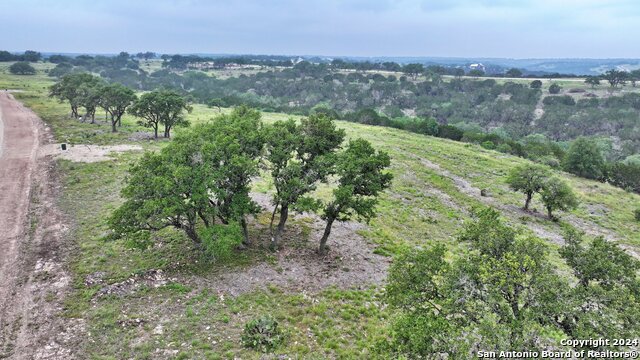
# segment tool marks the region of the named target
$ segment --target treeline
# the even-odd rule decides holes
[[[42,60],[42,55],[38,52],[30,50],[25,51],[23,54],[14,54],[4,50],[0,50],[0,62],[11,62],[15,61],[36,62]]]
[[[293,120],[280,121],[264,126],[259,112],[247,107],[238,107],[227,115],[221,115],[209,123],[200,125],[182,133],[158,153],[147,152],[132,168],[122,194],[126,201],[113,215],[109,221],[116,237],[127,237],[136,241],[148,240],[151,233],[169,227],[183,231],[196,245],[215,257],[219,257],[239,245],[240,231],[245,246],[252,245],[247,218],[260,212],[261,208],[250,197],[251,180],[259,174],[259,164],[265,163],[275,188],[271,221],[271,247],[278,249],[291,211],[320,211],[326,223],[324,234],[319,241],[318,252],[324,254],[333,223],[355,217],[366,220],[374,217],[378,194],[389,186],[392,176],[386,172],[391,160],[385,152],[377,151],[364,139],[354,139],[344,145],[345,131],[337,128],[332,119],[320,114],[309,116],[298,123]],[[328,184],[330,177],[336,178],[332,199],[323,202],[311,195],[320,183]]]
[[[98,73],[104,78],[140,90],[150,90],[162,87],[172,89],[200,103],[214,103],[218,106],[236,106],[244,104],[264,110],[305,115],[320,102],[342,114],[370,107],[390,118],[399,118],[408,115],[415,117],[433,117],[440,123],[464,127],[479,127],[485,132],[498,132],[513,140],[540,132],[554,141],[566,141],[581,136],[615,136],[620,137],[619,158],[640,152],[640,132],[635,125],[640,117],[635,95],[614,96],[604,99],[589,97],[576,101],[568,96],[546,96],[543,102],[545,107],[541,120],[534,119],[534,110],[543,93],[540,81],[532,81],[531,86],[509,82],[498,84],[492,79],[464,79],[456,77],[446,81],[442,78],[444,70],[436,67],[409,70],[401,76],[356,72],[345,73],[332,68],[332,64],[312,64],[304,61],[281,71],[264,71],[254,74],[224,79],[217,79],[199,71],[187,71],[181,74],[167,69],[148,74],[137,68],[137,62],[126,56],[108,58],[75,58],[74,64],[60,63],[49,75],[61,76],[66,73],[83,70]],[[549,95],[557,94],[562,90],[557,84],[551,84]],[[414,74],[429,75],[423,80],[411,80]]]
[[[281,56],[239,56],[217,57],[204,57],[196,55],[162,55],[161,58],[163,61],[162,66],[166,68],[177,70],[186,70],[191,65],[199,63],[212,63],[216,66],[223,67],[230,64],[245,65],[257,65],[265,67],[290,67],[294,64],[290,58]]]

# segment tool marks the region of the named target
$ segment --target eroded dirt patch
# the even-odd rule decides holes
[[[142,150],[142,147],[135,145],[116,145],[106,146],[81,144],[77,145],[67,145],[66,150],[62,150],[62,144],[49,144],[42,146],[39,150],[39,156],[52,156],[76,162],[84,162],[88,163],[104,161],[113,159],[113,155],[123,152],[130,151]]]

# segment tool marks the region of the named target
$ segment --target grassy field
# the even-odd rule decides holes
[[[72,223],[71,239],[76,250],[70,267],[74,275],[74,289],[66,301],[65,317],[84,319],[87,334],[81,350],[91,359],[142,359],[175,358],[181,359],[260,358],[261,354],[241,346],[240,335],[246,321],[265,314],[272,314],[284,328],[287,341],[275,352],[313,359],[334,358],[368,358],[377,341],[386,337],[388,313],[380,301],[381,287],[365,284],[358,288],[344,288],[338,284],[318,290],[300,286],[295,290],[267,281],[262,286],[233,294],[220,290],[220,276],[250,271],[258,264],[279,273],[296,247],[315,246],[311,215],[296,215],[289,227],[289,241],[286,249],[275,255],[260,247],[238,252],[230,259],[214,262],[204,257],[177,232],[168,230],[158,234],[153,248],[142,250],[125,241],[106,241],[106,218],[121,201],[119,194],[129,164],[140,156],[141,152],[122,153],[112,160],[95,163],[58,162],[64,188],[60,204]],[[350,138],[363,137],[392,156],[393,187],[381,198],[378,217],[358,232],[374,252],[390,258],[402,249],[441,242],[458,251],[465,247],[455,241],[455,236],[475,206],[490,205],[499,209],[510,222],[549,239],[552,249],[557,249],[563,224],[573,225],[619,242],[631,251],[640,252],[640,223],[634,221],[632,212],[640,203],[640,196],[603,184],[559,173],[578,193],[581,205],[569,214],[561,214],[561,223],[550,222],[541,214],[520,212],[524,197],[510,191],[505,184],[506,173],[512,168],[528,161],[471,145],[385,128],[338,122]],[[138,126],[132,117],[124,117],[122,131],[112,134],[107,123],[89,124],[67,118],[68,107],[46,97],[47,87],[53,81],[43,73],[44,65],[40,64],[38,76],[10,76],[0,67],[0,87],[20,90],[14,95],[37,112],[51,128],[57,141],[78,144],[110,144],[135,143],[147,150],[159,150],[167,141],[140,140],[139,134],[150,130]],[[196,105],[189,117],[192,123],[207,121],[219,114],[218,110]],[[252,226],[252,236],[262,238],[270,209],[265,209]],[[254,191],[267,194],[272,188],[267,180],[257,180]],[[286,114],[263,113],[266,123],[288,118]],[[322,186],[318,191],[319,197],[327,197],[330,189]],[[348,274],[351,269],[338,266],[330,271]],[[532,206],[541,212],[541,204],[535,200]],[[480,188],[488,191],[489,196],[480,197]],[[561,262],[554,250],[554,261]]]

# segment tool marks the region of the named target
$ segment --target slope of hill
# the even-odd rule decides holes
[[[271,184],[265,179],[256,179],[253,196],[266,208],[252,223],[251,234],[257,241],[256,247],[237,252],[229,259],[214,261],[202,255],[177,232],[165,231],[158,234],[153,246],[144,251],[123,240],[106,241],[106,218],[121,201],[119,194],[129,163],[141,155],[140,151],[126,152],[106,161],[87,163],[58,160],[64,188],[59,203],[69,219],[72,230],[67,240],[76,250],[69,267],[74,277],[74,288],[64,301],[63,316],[81,325],[55,340],[70,346],[92,358],[260,358],[261,354],[244,348],[239,340],[245,322],[266,313],[274,315],[285,329],[287,341],[277,353],[313,357],[367,357],[377,339],[385,338],[388,314],[379,297],[388,264],[399,249],[441,243],[457,251],[465,251],[466,245],[455,242],[454,236],[476,206],[495,207],[512,223],[549,242],[554,262],[563,265],[555,250],[562,242],[562,226],[567,224],[623,245],[627,251],[637,257],[640,253],[640,223],[634,220],[633,211],[640,203],[640,196],[607,185],[557,172],[577,193],[581,204],[575,211],[561,214],[561,222],[553,222],[544,217],[537,199],[533,203],[534,212],[522,212],[523,197],[509,190],[505,183],[506,173],[515,166],[529,161],[471,145],[391,129],[338,121],[350,137],[363,137],[391,155],[394,183],[382,198],[377,217],[369,224],[347,223],[338,227],[330,241],[330,254],[324,259],[312,254],[323,227],[315,214],[296,214],[287,231],[284,249],[276,253],[267,251]],[[147,130],[136,125],[133,118],[124,117],[122,132],[111,134],[107,123],[89,124],[66,118],[67,106],[46,98],[46,87],[52,82],[44,76],[20,77],[1,74],[0,87],[18,90],[14,95],[40,115],[51,128],[58,142],[81,144],[137,144],[148,150],[158,150],[166,141],[149,141],[142,134]],[[189,120],[196,123],[215,117],[219,111],[197,105]],[[264,113],[265,122],[288,118],[285,114]],[[319,197],[327,196],[329,188],[323,187],[316,192]]]

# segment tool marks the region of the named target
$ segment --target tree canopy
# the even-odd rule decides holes
[[[593,140],[583,137],[581,137],[573,141],[567,152],[563,162],[563,166],[564,170],[579,176],[591,179],[603,179],[605,170],[605,161],[598,145]]]
[[[524,210],[528,210],[531,201],[534,194],[541,191],[546,180],[550,175],[550,171],[546,167],[539,165],[535,165],[525,165],[514,168],[508,175],[507,182],[512,190],[521,192],[525,194],[526,198],[524,206]]]
[[[258,159],[263,146],[260,116],[258,112],[240,107],[230,114],[221,116],[210,123],[199,125],[181,134],[158,153],[147,152],[130,170],[122,195],[125,201],[112,215],[109,222],[117,237],[136,237],[170,227],[181,230],[198,246],[212,252],[220,250],[220,240],[216,235],[220,228],[229,228],[240,224],[244,229],[245,242],[249,240],[244,216],[254,214],[260,209],[249,196],[249,184],[251,177],[258,174]],[[228,246],[236,246],[237,242],[233,242]],[[223,225],[217,224],[216,219],[220,220]]]
[[[320,205],[318,201],[306,195],[314,190],[319,182],[325,182],[328,176],[332,173],[335,160],[335,153],[342,143],[345,136],[344,130],[337,129],[333,120],[322,114],[314,114],[301,120],[299,125],[293,120],[276,122],[268,128],[266,141],[267,147],[267,156],[276,191],[273,201],[275,205],[271,221],[271,228],[278,208],[280,217],[276,231],[272,235],[272,246],[277,247],[289,214],[290,206],[300,211],[316,210]]]
[[[112,132],[116,132],[117,130],[116,125],[121,125],[121,117],[125,114],[126,110],[137,98],[133,90],[118,83],[114,83],[103,86],[100,90],[100,95],[99,104],[110,116]]]
[[[378,194],[390,185],[392,175],[383,171],[390,165],[390,156],[384,152],[377,152],[367,140],[357,139],[349,142],[347,148],[337,156],[335,174],[338,178],[337,188],[333,190],[333,199],[325,205],[323,214],[326,224],[324,232],[320,242],[319,253],[324,253],[326,243],[330,234],[334,220],[343,221],[349,220],[354,216],[366,221],[370,220],[375,214],[375,209]]]
[[[9,68],[10,73],[16,75],[32,75],[36,74],[36,69],[27,62],[25,61],[18,61],[11,65]]]
[[[169,139],[171,129],[175,126],[189,126],[189,122],[184,116],[184,112],[191,112],[191,108],[183,97],[174,91],[166,90],[156,90],[142,95],[128,108],[128,112],[132,115],[143,119],[139,124],[153,129],[155,138],[158,138],[158,130],[160,125],[164,125],[164,137]]]

